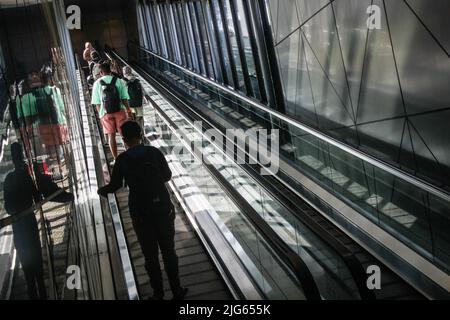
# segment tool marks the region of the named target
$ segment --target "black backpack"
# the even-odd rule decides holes
[[[116,86],[117,78],[113,76],[111,83],[109,84],[105,83],[102,79],[100,83],[104,88],[103,87],[102,99],[103,105],[107,113],[110,114],[118,112],[121,110],[121,101],[120,96],[118,90]]]
[[[43,88],[38,89],[33,89],[31,92],[34,96],[36,100],[36,106],[38,114],[39,119],[41,124],[58,124],[58,117],[56,107],[53,98],[53,90],[50,91],[50,94],[47,94]]]
[[[143,103],[143,92],[142,87],[139,80],[137,79],[132,80],[134,81],[129,81],[127,85],[128,89],[128,93],[130,98],[129,101],[130,107],[136,108],[141,107],[142,107]]]

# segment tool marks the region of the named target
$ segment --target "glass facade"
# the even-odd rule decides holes
[[[447,123],[450,115],[450,101],[449,86],[450,80],[449,37],[442,32],[449,29],[447,14],[450,10],[450,2],[444,0],[429,2],[422,1],[372,0],[319,1],[315,0],[268,0],[266,2],[271,20],[273,35],[283,87],[287,114],[327,134],[446,190],[450,190],[450,145],[447,138],[450,134],[450,128]],[[370,23],[379,18],[380,28],[369,28]],[[370,5],[377,6],[369,10]]]
[[[219,82],[263,103],[267,102],[260,59],[261,54],[252,36],[255,32],[251,28],[251,16],[248,11],[250,7],[242,0],[196,0],[192,1],[168,1],[164,2],[140,1],[138,8],[138,19],[141,31],[145,34],[140,37],[140,44],[155,53],[195,72]]]

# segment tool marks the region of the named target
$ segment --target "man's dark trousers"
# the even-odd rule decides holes
[[[180,289],[180,284],[178,266],[178,258],[176,254],[174,241],[175,231],[175,214],[173,208],[165,210],[146,209],[144,213],[136,214],[136,212],[130,212],[132,217],[133,225],[139,242],[145,257],[145,267],[149,275],[152,288],[153,288],[155,297],[163,297],[164,293],[163,282],[159,259],[159,252],[158,248],[160,248],[164,263],[165,270],[167,274],[172,292],[175,293]]]
[[[29,222],[28,220],[32,221],[28,225],[14,226],[13,227],[15,237],[14,242],[19,260],[22,266],[27,285],[28,295],[30,300],[41,299],[47,299],[46,290],[43,274],[43,266],[41,250],[41,245],[37,225],[35,221],[28,216],[27,219],[22,221],[22,224]]]

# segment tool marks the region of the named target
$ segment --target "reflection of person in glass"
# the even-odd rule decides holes
[[[43,271],[41,246],[37,221],[34,214],[30,213],[20,219],[12,225],[13,231],[15,248],[24,273],[28,289],[28,294],[30,299],[46,299],[46,291],[43,276]],[[11,144],[11,154],[15,169],[14,171],[9,173],[4,182],[4,199],[6,212],[10,215],[14,216],[32,207],[34,202],[38,204],[40,196],[29,173],[28,168],[24,161],[22,146],[18,143]]]

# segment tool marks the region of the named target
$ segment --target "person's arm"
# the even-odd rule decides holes
[[[33,180],[32,180],[31,176],[27,174],[26,177],[27,182],[29,190],[30,190],[35,204],[37,204],[42,200],[40,192],[38,190],[35,185]]]
[[[166,159],[163,153],[159,150],[158,149],[159,165],[159,166],[161,177],[163,181],[163,182],[167,182],[171,180],[172,176],[172,173],[170,169]]]
[[[122,102],[125,106],[127,109],[127,110],[131,112],[131,110],[129,104],[129,100],[127,99],[123,99]]]
[[[129,105],[129,99],[130,99],[126,85],[124,80],[120,79],[118,79],[118,83],[117,81],[120,97],[122,102],[126,109],[126,111],[129,117],[131,118],[132,116],[132,112]]]
[[[122,99],[122,102],[126,108],[126,111],[128,118],[132,119],[133,118],[133,114],[131,109],[129,105],[129,100],[124,99],[123,101]]]
[[[95,105],[98,113],[100,113],[101,105],[101,87],[99,81],[96,81],[93,86],[92,92],[91,105]]]
[[[124,184],[123,182],[124,178],[123,173],[121,167],[122,158],[119,156],[117,159],[112,172],[111,179],[110,183],[107,185],[98,189],[98,194],[106,198],[108,194],[113,193],[122,188]]]

